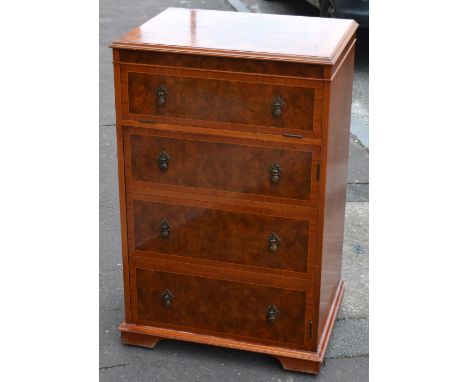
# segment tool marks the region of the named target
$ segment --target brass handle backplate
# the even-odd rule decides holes
[[[283,171],[278,163],[277,164],[276,162],[272,164],[270,168],[271,174],[271,182],[275,184],[279,182],[280,180],[281,174]]]
[[[279,311],[275,305],[270,305],[267,309],[267,318],[270,323],[274,323],[276,320],[279,314]]]
[[[167,289],[163,291],[161,295],[162,299],[162,302],[165,307],[171,307],[172,303],[173,298],[174,300],[174,296],[172,293],[169,289]]]
[[[170,157],[165,151],[161,151],[158,158],[159,166],[160,170],[163,172],[167,171],[168,169]]]
[[[269,246],[269,250],[271,253],[275,253],[279,250],[279,246],[281,241],[280,237],[274,232],[269,235],[268,240]]]
[[[161,107],[165,105],[167,100],[168,92],[167,88],[163,85],[160,85],[157,89],[156,91],[157,103],[158,106]]]
[[[273,102],[273,109],[272,113],[275,118],[279,118],[282,114],[283,110],[282,110],[285,103],[283,99],[278,95],[274,97]]]
[[[166,238],[170,237],[169,236],[170,230],[170,225],[167,219],[163,219],[160,224],[160,233],[161,237]]]

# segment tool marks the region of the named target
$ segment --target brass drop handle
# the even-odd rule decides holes
[[[282,114],[283,110],[282,110],[285,103],[283,99],[278,95],[276,95],[273,100],[273,109],[272,113],[275,118],[279,118]]]
[[[276,320],[279,314],[279,311],[275,305],[270,305],[267,309],[267,319],[270,323],[274,323]]]
[[[168,91],[166,87],[164,85],[160,85],[157,89],[156,91],[157,103],[158,107],[163,107],[166,103],[168,95]]]
[[[173,298],[174,300],[174,296],[172,293],[169,289],[167,289],[163,291],[161,295],[162,299],[162,304],[163,302],[164,307],[171,307],[172,303]]]
[[[271,181],[273,184],[277,184],[280,180],[281,175],[283,171],[279,164],[275,162],[275,163],[272,164],[270,168],[271,176]]]
[[[161,151],[158,158],[159,165],[159,169],[163,172],[165,172],[168,170],[170,157],[168,153],[164,151]]]
[[[167,219],[163,219],[160,224],[160,233],[161,237],[165,239],[169,237],[170,231],[170,225]]]
[[[272,253],[276,253],[279,249],[280,244],[281,240],[279,236],[274,232],[270,234],[268,238],[269,250]]]

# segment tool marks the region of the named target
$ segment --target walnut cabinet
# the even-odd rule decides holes
[[[341,270],[349,135],[356,25],[353,20],[343,20],[170,8],[112,43],[114,70],[125,311],[125,321],[120,327],[122,342],[151,348],[161,339],[184,340],[268,354],[277,358],[284,368],[312,373],[319,371],[344,292]]]

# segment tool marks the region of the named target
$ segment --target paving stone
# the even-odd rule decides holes
[[[122,351],[118,354],[105,353],[100,372],[100,382],[107,382],[127,381],[125,382],[182,381],[216,382],[223,381],[252,381],[305,382],[313,379],[320,382],[363,381],[368,381],[368,357],[364,356],[349,358],[338,358],[326,359],[319,375],[313,376],[303,373],[284,370],[276,359],[266,355],[174,341],[162,341],[153,349],[143,349],[122,345]]]
[[[363,356],[369,354],[369,322],[367,318],[363,319],[340,319],[336,321],[329,345],[326,352],[326,358],[349,358],[355,356]]]
[[[368,220],[369,203],[347,203],[346,207],[345,224],[345,233],[343,253],[342,277],[345,282],[345,292],[341,308],[338,315],[339,318],[369,318],[369,265]]]
[[[347,188],[347,202],[364,202],[369,200],[369,153],[367,149],[361,145],[355,137],[351,135],[350,140],[349,150]]]

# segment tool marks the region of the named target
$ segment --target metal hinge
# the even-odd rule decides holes
[[[309,337],[312,337],[312,321],[310,321],[309,326]]]
[[[319,163],[318,162],[317,167],[316,180],[318,181],[320,180],[321,170],[321,164]]]

